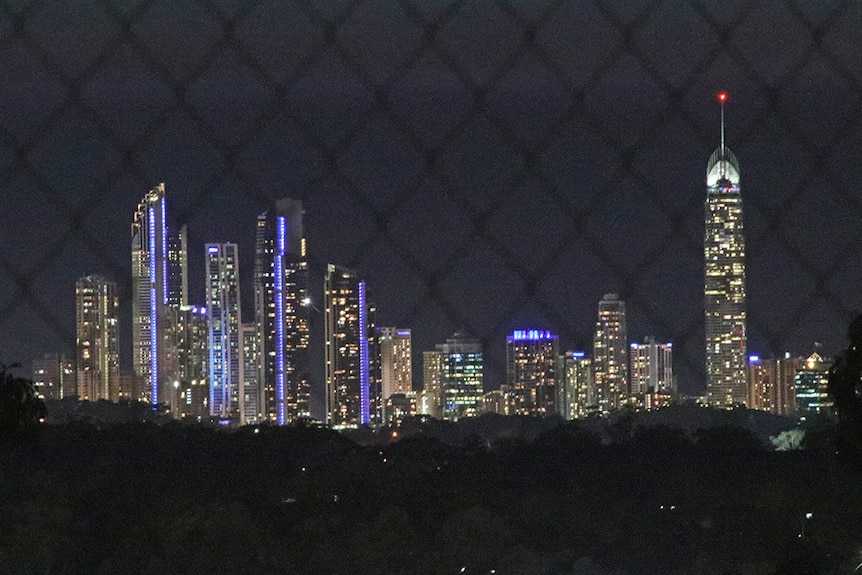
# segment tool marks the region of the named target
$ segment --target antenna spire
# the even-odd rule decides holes
[[[726,166],[724,162],[725,156],[725,136],[724,113],[724,106],[727,99],[727,95],[725,91],[718,94],[718,99],[720,103],[721,113],[721,145],[720,149],[721,165],[721,176],[725,177]]]

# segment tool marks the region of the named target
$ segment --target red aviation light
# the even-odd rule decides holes
[[[727,100],[727,94],[724,92],[722,92],[718,94],[718,100],[723,103]]]

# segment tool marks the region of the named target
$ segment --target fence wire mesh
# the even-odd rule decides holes
[[[69,4],[39,1],[0,4],[0,102],[0,165],[6,218],[0,255],[0,315],[3,361],[31,358],[74,342],[74,279],[90,272],[106,273],[121,283],[124,318],[129,314],[128,221],[138,199],[157,182],[166,181],[173,220],[189,225],[191,272],[201,274],[194,249],[205,241],[238,241],[249,263],[255,213],[286,195],[304,199],[310,253],[318,271],[329,259],[357,269],[368,278],[384,323],[414,327],[414,349],[427,349],[462,327],[480,337],[489,355],[490,388],[501,383],[503,343],[511,328],[537,325],[558,331],[568,347],[590,348],[597,301],[604,292],[618,291],[628,304],[631,339],[652,334],[674,343],[681,387],[695,393],[703,381],[703,211],[705,163],[718,141],[717,90],[729,90],[728,143],[741,160],[748,257],[750,348],[766,353],[808,353],[816,340],[830,352],[839,350],[847,320],[858,305],[862,56],[856,37],[862,10],[855,2],[650,0],[444,1],[221,2],[210,0],[183,3],[95,0]]]

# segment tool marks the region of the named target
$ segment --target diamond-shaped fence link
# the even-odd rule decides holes
[[[205,241],[238,241],[250,259],[254,216],[276,198],[290,196],[304,200],[311,256],[319,270],[329,260],[355,268],[368,278],[384,322],[414,328],[414,349],[428,349],[458,328],[480,336],[488,353],[489,387],[501,383],[503,341],[513,327],[546,327],[559,333],[566,347],[590,348],[597,302],[605,292],[619,292],[628,305],[632,338],[654,335],[674,343],[682,387],[693,392],[703,383],[703,211],[705,162],[718,143],[717,90],[729,90],[728,143],[741,159],[746,226],[750,347],[764,353],[809,352],[816,341],[837,352],[846,322],[859,302],[860,124],[862,120],[862,55],[855,37],[862,15],[856,2],[551,0],[539,2],[430,0],[293,2],[200,0],[194,3],[94,1],[71,6],[36,0],[0,4],[0,67],[3,71],[0,172],[7,218],[0,255],[1,353],[33,357],[74,342],[73,278],[90,273],[107,273],[123,285],[124,310],[129,308],[128,219],[138,199],[158,181],[166,181],[173,219],[189,225],[192,249]]]

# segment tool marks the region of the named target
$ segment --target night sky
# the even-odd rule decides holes
[[[486,390],[504,382],[505,335],[515,328],[548,328],[561,336],[561,349],[590,349],[598,300],[607,292],[618,292],[627,301],[630,342],[651,335],[674,344],[681,391],[703,390],[703,209],[706,161],[719,143],[718,91],[727,90],[727,144],[739,158],[745,218],[750,353],[810,353],[818,341],[827,356],[842,349],[847,322],[862,307],[861,190],[862,186],[862,5],[852,2],[640,2],[626,1],[500,2],[242,2],[91,2],[19,2],[0,9],[0,196],[4,215],[0,236],[0,361],[27,363],[44,352],[70,350],[74,341],[74,282],[81,275],[103,273],[121,284],[122,366],[130,368],[130,227],[133,210],[148,188],[165,181],[171,220],[189,225],[191,303],[203,302],[203,243],[237,241],[240,251],[245,321],[250,321],[255,216],[279,197],[302,198],[317,301],[322,302],[322,271],[328,261],[355,268],[367,281],[381,324],[412,328],[417,380],[423,351],[463,328],[482,339],[486,348]],[[322,388],[322,352],[314,380],[318,396]]]

